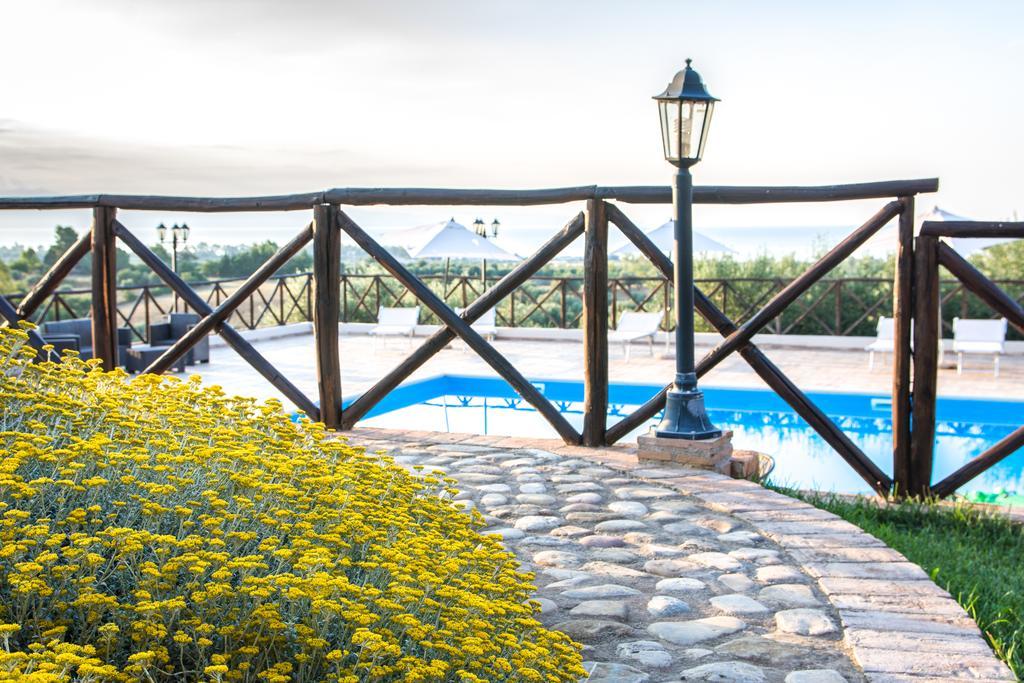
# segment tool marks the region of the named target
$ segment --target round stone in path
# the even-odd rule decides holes
[[[820,601],[816,598],[808,586],[800,584],[778,584],[764,587],[758,594],[759,600],[791,607],[806,607],[819,605]]]
[[[632,597],[641,593],[639,590],[631,587],[615,584],[601,584],[597,585],[570,589],[563,592],[562,596],[569,599],[587,600],[592,599],[603,599]]]
[[[790,583],[806,581],[807,577],[795,567],[781,564],[761,567],[756,570],[755,577],[760,583]]]
[[[515,528],[519,529],[525,532],[536,532],[549,531],[554,528],[561,525],[561,521],[558,517],[550,516],[529,515],[520,518],[514,523]]]
[[[505,495],[498,493],[489,493],[481,497],[480,502],[484,507],[494,507],[503,505],[507,503],[508,499]]]
[[[697,579],[685,577],[674,577],[672,578],[666,578],[658,581],[655,588],[658,592],[667,593],[678,593],[698,591],[702,590],[706,587],[704,583]]]
[[[641,530],[647,528],[646,524],[637,520],[627,519],[613,519],[600,522],[595,526],[595,531],[603,533],[618,533]]]
[[[647,561],[644,565],[644,570],[649,573],[659,576],[670,577],[677,577],[681,575],[697,569],[696,565],[684,559],[657,559]]]
[[[625,545],[625,541],[621,537],[606,535],[588,535],[579,540],[580,544],[592,548],[606,548],[621,547]]]
[[[568,504],[579,503],[596,504],[602,502],[603,498],[601,495],[593,492],[584,492],[568,496],[565,500]]]
[[[520,493],[527,494],[540,494],[546,492],[546,486],[542,483],[536,482],[538,483],[525,483],[520,486]]]
[[[656,595],[650,599],[647,605],[648,612],[655,618],[661,618],[675,616],[690,612],[690,607],[687,603],[680,599],[672,596]]]
[[[586,683],[647,683],[650,679],[650,675],[626,664],[603,662],[584,662],[583,666],[588,673]]]
[[[551,505],[557,502],[556,498],[548,494],[540,493],[521,493],[516,496],[516,500],[521,503],[526,504],[542,506],[546,506]]]
[[[736,592],[740,592],[748,590],[755,585],[750,578],[743,574],[735,573],[720,575],[718,581],[730,589]]]
[[[808,670],[795,671],[787,675],[785,679],[785,683],[846,683],[846,679],[838,672],[832,669],[812,669]]]
[[[775,616],[776,624],[780,631],[799,635],[822,635],[836,631],[836,625],[822,610],[799,608],[777,612]]]
[[[642,503],[634,501],[616,501],[608,504],[608,509],[625,517],[641,517],[647,514],[648,510],[647,506]]]
[[[608,618],[627,621],[628,613],[627,605],[623,602],[619,600],[588,600],[580,603],[569,611],[572,616],[577,616],[603,618]]]
[[[648,632],[672,644],[687,646],[740,631],[746,627],[745,623],[733,617],[721,616],[688,621],[656,622],[649,625]]]
[[[646,640],[640,640],[618,644],[616,651],[617,656],[621,659],[634,661],[643,668],[665,668],[671,665],[672,655],[658,642]]]
[[[719,662],[706,664],[683,671],[680,676],[681,681],[709,681],[737,683],[763,683],[767,679],[762,669],[750,664],[732,661],[734,662]]]
[[[740,594],[731,594],[713,597],[710,601],[711,605],[717,609],[727,614],[735,614],[746,615],[763,614],[769,611],[767,607],[746,595]]]
[[[637,665],[646,669],[664,669],[672,665],[672,656],[662,643],[658,643],[651,640],[636,640],[628,643],[621,643],[614,649],[619,659],[629,659],[636,661]]]

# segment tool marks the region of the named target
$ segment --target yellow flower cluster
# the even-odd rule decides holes
[[[228,397],[217,387],[203,388],[199,381],[102,372],[94,362],[68,357],[61,363],[35,363],[24,330],[0,330],[0,681],[334,681],[353,683],[361,681],[576,681],[583,677],[578,644],[536,622],[530,575],[518,572],[515,559],[493,538],[478,534],[479,518],[470,518],[450,504],[451,482],[439,476],[414,477],[381,456],[369,456],[311,423],[292,424],[278,403]]]

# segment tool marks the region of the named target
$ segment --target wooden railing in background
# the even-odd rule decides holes
[[[878,317],[892,315],[894,278],[866,277],[823,278],[817,282],[808,293],[761,331],[781,335],[874,336]],[[579,329],[582,317],[583,277],[533,275],[496,307],[497,325],[507,327]],[[247,330],[313,320],[313,272],[271,276],[234,311],[228,321],[237,328]],[[340,273],[340,322],[375,322],[379,306],[403,305],[414,300],[408,290],[389,274],[362,274]],[[718,308],[736,322],[743,322],[794,279],[786,277],[752,277],[744,278],[699,278],[694,282]],[[608,277],[609,327],[615,329],[623,311],[663,312],[662,330],[672,330],[670,311],[673,292],[671,280],[661,277]],[[136,340],[147,341],[148,326],[172,310],[172,293],[167,285],[152,283],[117,287],[119,324],[130,328]],[[952,335],[952,318],[983,318],[997,315],[957,279],[941,280],[943,334]],[[30,317],[33,322],[89,317],[91,289],[61,288],[49,294]],[[451,276],[442,298],[450,305],[465,308],[484,291],[478,276],[465,275]],[[244,277],[187,283],[211,306],[217,307],[244,282]],[[1024,280],[996,279],[992,281],[1018,302],[1024,303]],[[440,295],[444,289],[442,275],[420,275],[420,279]],[[427,310],[420,320],[426,325],[440,321]],[[698,331],[714,332],[714,328],[705,321],[698,321]],[[26,293],[3,294],[12,301],[24,300]],[[487,290],[502,278],[488,275]],[[1010,329],[1009,339],[1024,339],[1024,335]],[[180,310],[192,309],[179,300]]]
[[[250,364],[302,410],[332,428],[350,428],[391,390],[456,337],[462,339],[550,423],[566,442],[597,446],[613,443],[654,416],[664,406],[664,390],[617,423],[607,426],[609,293],[614,300],[616,288],[607,271],[607,224],[614,223],[667,278],[673,265],[622,211],[624,203],[670,203],[668,187],[582,187],[536,190],[335,189],[313,194],[231,199],[94,195],[84,197],[0,198],[0,209],[93,207],[93,224],[89,241],[76,243],[16,306],[0,305],[0,312],[11,324],[32,316],[87,250],[93,253],[91,300],[94,345],[106,366],[112,364],[117,315],[114,300],[114,239],[120,239],[188,306],[204,317],[146,370],[163,373],[207,333],[218,332]],[[914,253],[914,195],[937,190],[937,179],[818,187],[697,187],[693,193],[696,203],[738,204],[889,199],[874,215],[798,277],[781,283],[734,321],[698,286],[694,294],[698,312],[724,337],[698,364],[699,376],[736,352],[878,493],[928,491],[930,456],[926,421],[934,434],[934,377],[932,354],[937,344],[938,262],[946,266],[972,292],[1024,330],[1020,305],[979,276],[934,240],[950,231],[1020,236],[1020,224],[968,228],[956,223],[927,224]],[[895,362],[892,375],[893,477],[888,476],[751,341],[801,301],[839,265],[891,220],[899,218],[893,300]],[[423,279],[412,273],[341,210],[343,205],[534,205],[585,201],[584,209],[532,255],[472,300],[460,316]],[[581,234],[585,238],[582,306],[584,389],[583,433],[578,433],[551,402],[471,326],[475,319],[513,294]],[[261,211],[312,210],[314,220],[233,291],[212,305],[175,274],[115,218],[117,209],[177,211]],[[442,327],[343,411],[336,325],[343,318],[345,278],[338,273],[338,241],[343,230],[417,301],[441,321]],[[298,306],[304,291],[317,349],[318,405],[305,396],[239,335],[229,321],[284,264],[312,240],[314,271],[292,302]],[[1021,429],[931,490],[947,494],[979,468],[988,466],[1024,440]],[[916,316],[914,369],[913,424],[911,420],[911,320]],[[797,315],[798,322],[811,317],[816,303]],[[883,305],[872,302],[866,316]]]

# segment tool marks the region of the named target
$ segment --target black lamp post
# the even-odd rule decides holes
[[[718,100],[709,94],[697,72],[692,69],[688,58],[685,68],[677,73],[665,91],[655,96],[659,109],[665,159],[677,167],[673,187],[674,221],[674,261],[676,371],[672,388],[668,391],[663,419],[654,429],[654,436],[692,440],[711,439],[722,435],[722,431],[714,426],[706,414],[703,395],[698,389],[694,357],[694,297],[692,239],[692,178],[689,168],[701,159],[714,106]]]
[[[171,267],[173,272],[177,274],[177,261],[179,242],[183,248],[188,239],[190,229],[188,225],[184,223],[180,225],[176,224],[170,229],[171,233]],[[167,236],[168,228],[162,223],[156,227],[161,245],[165,243]],[[173,300],[173,310],[177,312],[177,295],[175,294]]]
[[[496,217],[491,224],[491,234],[492,238],[497,238],[500,226],[500,222]]]

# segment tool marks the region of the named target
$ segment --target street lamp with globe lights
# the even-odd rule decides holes
[[[176,224],[170,229],[171,237],[170,241],[171,247],[171,269],[176,275],[178,271],[177,261],[179,246],[179,241],[183,249],[189,237],[190,228],[185,222],[180,225]],[[162,222],[156,227],[160,243],[165,244],[167,237],[168,229]],[[175,295],[173,301],[173,310],[177,313],[177,295]]]

